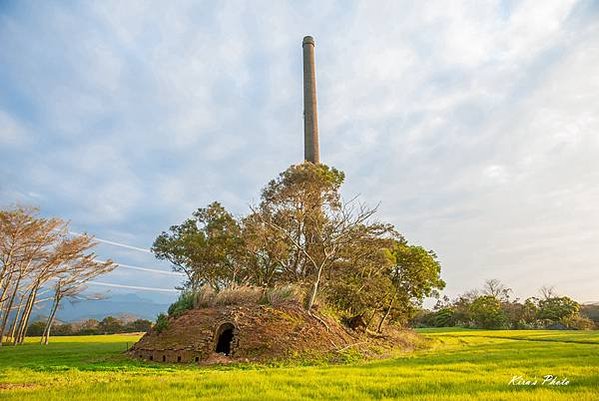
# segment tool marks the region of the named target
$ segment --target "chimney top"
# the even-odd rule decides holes
[[[315,46],[315,42],[313,37],[311,36],[305,36],[303,39],[303,45],[307,44],[311,44],[311,45]]]

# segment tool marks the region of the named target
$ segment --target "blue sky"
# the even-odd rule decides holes
[[[322,161],[346,171],[345,195],[359,194],[371,205],[381,202],[380,217],[395,224],[409,240],[438,252],[450,297],[481,285],[486,278],[497,278],[512,286],[519,297],[534,295],[541,285],[551,285],[581,301],[598,301],[599,267],[599,78],[599,1],[563,1],[435,2],[273,2],[149,2],[145,1],[57,2],[1,2],[0,17],[0,204],[24,203],[40,206],[44,214],[70,219],[74,231],[141,248],[149,248],[156,235],[215,199],[240,216],[258,196],[260,188],[280,171],[303,158],[301,40],[306,33],[315,36]],[[179,277],[121,268],[97,281],[128,286],[172,289]],[[98,255],[129,265],[170,270],[148,253],[101,243]],[[141,291],[146,296],[171,296],[175,293],[111,288],[115,291]]]

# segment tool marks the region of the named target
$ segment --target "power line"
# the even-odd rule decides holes
[[[87,283],[94,285],[118,288],[147,291],[166,292],[179,292],[178,290],[174,289],[151,287],[126,285],[93,281]],[[135,270],[158,274],[184,276],[184,274],[176,272],[160,270],[158,269],[135,266],[125,264],[115,263],[120,267]],[[104,244],[111,245],[128,249],[146,253],[152,253],[150,249],[142,248],[118,242],[103,239],[95,237],[93,239]],[[72,231],[68,231],[71,235],[80,236],[84,235],[84,234]],[[104,261],[98,260],[100,262]]]
[[[109,283],[95,281],[91,281],[87,283],[90,284],[110,287],[121,288],[139,290],[149,291],[168,292],[179,292],[178,290],[174,289],[173,289],[150,287],[134,286],[117,284]]]
[[[95,237],[93,237],[94,240],[102,243],[115,246],[138,251],[146,253],[152,253],[150,249],[133,246],[113,241],[103,239]],[[73,231],[69,231],[69,233],[73,235],[80,236],[84,235],[85,234],[75,232]]]
[[[124,264],[116,263],[115,261],[115,264],[119,267],[121,267],[129,269],[142,271],[154,273],[159,274],[173,275],[180,276],[185,276],[185,274],[183,273],[170,271],[166,271],[153,268],[150,268],[135,266]],[[96,260],[101,263],[105,262],[107,261],[101,260]]]

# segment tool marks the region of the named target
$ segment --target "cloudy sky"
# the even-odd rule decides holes
[[[481,285],[485,279],[497,278],[512,286],[519,297],[534,295],[541,285],[551,285],[583,302],[599,300],[599,1],[398,2],[210,1],[137,2],[119,0],[91,2],[1,2],[0,14],[0,206],[17,202],[39,206],[45,214],[71,220],[73,230],[142,249],[124,248],[102,242],[98,254],[126,265],[170,270],[145,251],[159,232],[181,221],[196,209],[216,199],[241,216],[268,180],[303,157],[301,41],[306,34],[315,36],[322,161],[346,171],[345,195],[359,194],[371,205],[381,202],[380,217],[395,224],[408,240],[438,252],[450,297]],[[121,268],[97,281],[118,285],[170,289],[179,281],[178,276]],[[144,296],[173,293],[121,288],[125,291],[143,291]]]

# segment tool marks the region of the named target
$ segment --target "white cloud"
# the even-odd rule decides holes
[[[24,112],[0,112],[0,141],[10,144],[28,136],[39,142],[18,162],[22,175],[9,175],[10,188],[1,187],[3,200],[11,200],[19,194],[38,193],[45,206],[89,228],[116,235],[119,241],[148,244],[156,233],[188,216],[193,210],[217,199],[239,214],[268,179],[302,157],[301,38],[305,33],[316,36],[322,160],[347,171],[346,194],[361,193],[373,204],[382,201],[381,213],[414,241],[438,251],[451,294],[478,285],[486,278],[499,277],[528,295],[544,276],[576,296],[591,298],[593,288],[580,283],[599,280],[588,268],[596,259],[598,191],[599,111],[599,26],[596,19],[580,17],[581,4],[570,1],[529,1],[512,3],[426,2],[359,2],[350,8],[344,3],[210,3],[180,2],[151,7],[145,2],[105,1],[77,7],[45,6],[22,19],[6,17],[0,29],[2,75],[30,108]],[[0,95],[0,100],[10,105],[13,99]]]

